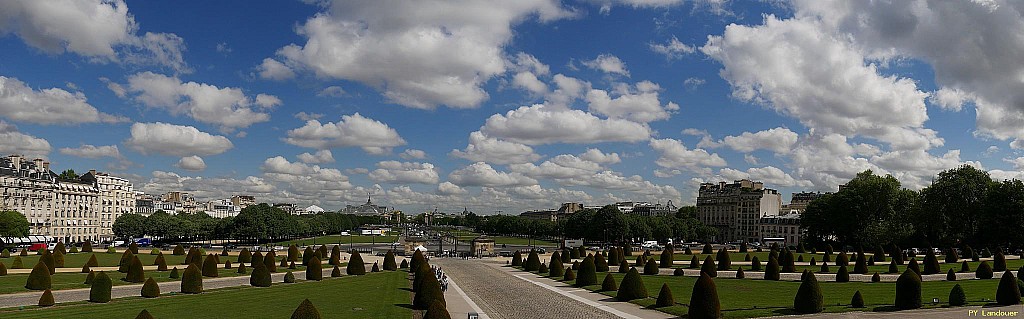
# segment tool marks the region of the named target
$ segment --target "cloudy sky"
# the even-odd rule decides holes
[[[0,152],[48,158],[57,171],[98,169],[131,178],[138,189],[156,194],[172,190],[188,190],[203,200],[250,193],[265,201],[316,204],[332,209],[359,203],[371,192],[377,202],[413,213],[431,209],[516,213],[529,209],[551,208],[568,201],[602,204],[622,200],[693,203],[699,183],[751,178],[783,192],[832,190],[865,168],[894,175],[908,188],[924,188],[935,173],[965,163],[986,169],[997,179],[1020,177],[1024,156],[1024,1],[771,1],[734,3],[726,0],[315,1],[44,1],[0,0]]]

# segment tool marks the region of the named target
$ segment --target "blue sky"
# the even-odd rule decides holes
[[[1024,20],[1019,2],[993,1],[987,3],[911,1],[884,3],[816,1],[733,2],[729,1],[634,0],[481,2],[468,1],[175,1],[89,1],[5,1],[0,20],[0,151],[48,158],[56,169],[104,170],[133,180],[137,189],[156,194],[172,190],[190,191],[203,200],[250,193],[265,201],[316,204],[332,209],[361,202],[372,192],[376,202],[414,212],[433,209],[516,213],[569,201],[602,204],[626,199],[693,204],[699,183],[752,178],[788,194],[797,191],[831,191],[864,168],[894,175],[908,188],[921,189],[936,172],[963,164],[984,168],[996,179],[1020,178],[1024,132]]]

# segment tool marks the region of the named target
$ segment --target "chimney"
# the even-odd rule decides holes
[[[44,171],[49,171],[50,167],[50,162],[43,162],[43,164],[42,166]]]
[[[38,170],[42,168],[43,159],[39,158],[37,158],[33,160],[33,164],[34,164],[36,170]]]
[[[15,170],[20,170],[21,168],[21,163],[22,157],[19,155],[10,155],[9,158]]]

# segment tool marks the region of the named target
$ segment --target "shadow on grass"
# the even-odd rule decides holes
[[[410,291],[408,292],[413,292],[413,290],[412,289],[407,287],[402,287],[404,288],[398,288],[401,290]]]
[[[893,305],[886,305],[884,306],[880,306],[872,308],[871,307],[871,311],[876,312],[893,312],[902,310],[898,308]]]
[[[393,304],[396,306],[405,308],[415,310],[414,306],[411,304]]]

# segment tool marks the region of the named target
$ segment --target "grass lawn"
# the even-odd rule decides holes
[[[368,236],[358,235],[348,236],[330,235],[326,236],[316,237],[315,241],[317,245],[326,244],[331,245],[335,245],[340,242],[343,248],[350,243],[367,243],[388,244],[398,242],[399,238],[397,235],[381,236]],[[306,238],[279,242],[274,245],[288,246],[292,244],[296,244],[301,247],[302,246],[312,245],[314,242],[314,238]]]
[[[114,253],[108,253],[104,252],[84,253],[70,253],[65,256],[65,268],[82,268],[89,259],[92,254],[95,254],[99,266],[118,266],[122,252]],[[145,265],[152,265],[155,261],[157,255],[150,255],[150,250],[144,250],[140,248],[139,260]],[[21,257],[24,269],[31,269],[38,261],[40,256],[32,253],[27,256]],[[164,258],[170,268],[175,264],[179,264],[183,262],[185,256],[175,256],[165,251]],[[12,268],[15,256],[7,258],[0,258],[0,262],[4,263],[6,267]]]
[[[819,254],[793,254],[797,258],[802,255],[805,262],[809,262],[812,256],[816,259],[816,266],[798,265],[796,267],[799,273],[805,269],[815,272],[820,272],[821,259],[823,256]],[[873,266],[868,266],[868,274],[872,274],[877,271],[880,274],[887,274],[891,259],[887,258],[885,262],[878,262]],[[678,253],[674,255],[676,268],[688,268],[690,261],[694,255],[687,255]],[[734,264],[744,260],[746,253],[730,253],[730,260],[734,263],[732,269],[742,268],[749,271],[750,266],[739,266]],[[951,264],[942,263],[942,257],[938,257],[941,274],[945,274],[951,267],[955,272],[959,272],[961,268],[961,263]],[[1006,259],[1007,269],[1015,271],[1024,265],[1024,260],[1020,259]],[[763,269],[767,264],[768,252],[750,252],[751,258],[757,256],[761,263]],[[830,273],[834,273],[838,271],[839,267],[835,265],[835,261],[836,255],[831,255],[831,260],[828,264]],[[968,261],[969,266],[972,273],[977,269],[981,262]],[[639,254],[634,253],[634,256],[627,257],[628,262],[632,265]],[[847,267],[847,271],[852,271],[856,262],[850,261]],[[699,254],[695,254],[702,264],[707,255]],[[908,261],[905,261],[903,265],[898,266],[900,273],[906,269]],[[658,262],[661,256],[655,254],[651,256]],[[923,270],[923,258],[917,260],[920,266]],[[993,266],[993,261],[988,261],[989,266]],[[714,258],[717,255],[710,255]]]
[[[242,287],[208,291],[197,295],[165,294],[158,298],[148,299],[137,297],[118,299],[106,304],[94,304],[78,303],[45,308],[32,307],[25,310],[11,310],[0,311],[0,316],[6,319],[21,318],[133,318],[144,308],[157,318],[288,318],[302,300],[308,298],[325,318],[412,318],[411,293],[406,288],[410,285],[406,271],[371,273],[364,276],[346,276],[339,278],[326,278],[320,282],[302,282],[291,284],[276,283],[270,288]]]
[[[800,282],[770,281],[749,279],[715,278],[716,285],[721,304],[723,316],[727,318],[744,318],[796,314],[792,309],[794,298],[799,287]],[[852,282],[845,283],[819,282],[822,290],[825,308],[824,312],[871,311],[894,311],[895,283],[874,283]],[[924,282],[922,286],[922,298],[925,308],[942,307],[948,300],[949,291],[958,282],[964,290],[970,305],[982,305],[990,303],[994,299],[999,280],[997,275],[996,279],[959,281],[955,282],[937,281]],[[651,298],[631,301],[641,306],[650,307],[654,304],[662,285],[667,282],[678,305],[656,309],[675,315],[685,316],[696,277],[678,276],[645,276],[641,277]],[[857,309],[848,307],[853,295],[858,290],[863,294],[866,308]],[[613,277],[620,283],[624,274],[612,273]],[[584,287],[592,291],[600,290],[600,285]],[[932,298],[939,298],[940,304],[931,305]],[[617,294],[614,291],[601,293],[613,297]],[[598,282],[603,280],[605,273],[598,273]]]
[[[51,276],[52,290],[58,290],[84,288],[90,287],[84,283],[87,274],[83,273],[57,273]],[[0,294],[7,294],[33,291],[24,287],[27,281],[29,274],[13,274],[5,276],[0,276]],[[154,270],[146,270],[146,277],[152,277],[159,282],[178,280],[169,278],[171,270],[162,272]],[[237,273],[237,263],[232,262],[233,269],[224,269],[222,263],[219,267],[219,277],[229,277],[240,276]],[[125,275],[116,271],[107,271],[107,275],[111,277],[113,285],[124,285],[133,284],[121,280]],[[168,264],[168,269],[179,268],[179,277],[186,267],[185,265],[175,264]],[[296,269],[290,271],[301,271],[306,268],[300,264],[296,264]],[[287,268],[278,267],[278,272],[281,273],[289,271]],[[249,263],[246,263],[247,275],[252,269]],[[325,263],[323,267],[333,267]],[[342,268],[348,263],[342,263]],[[230,259],[235,261],[235,256]]]

